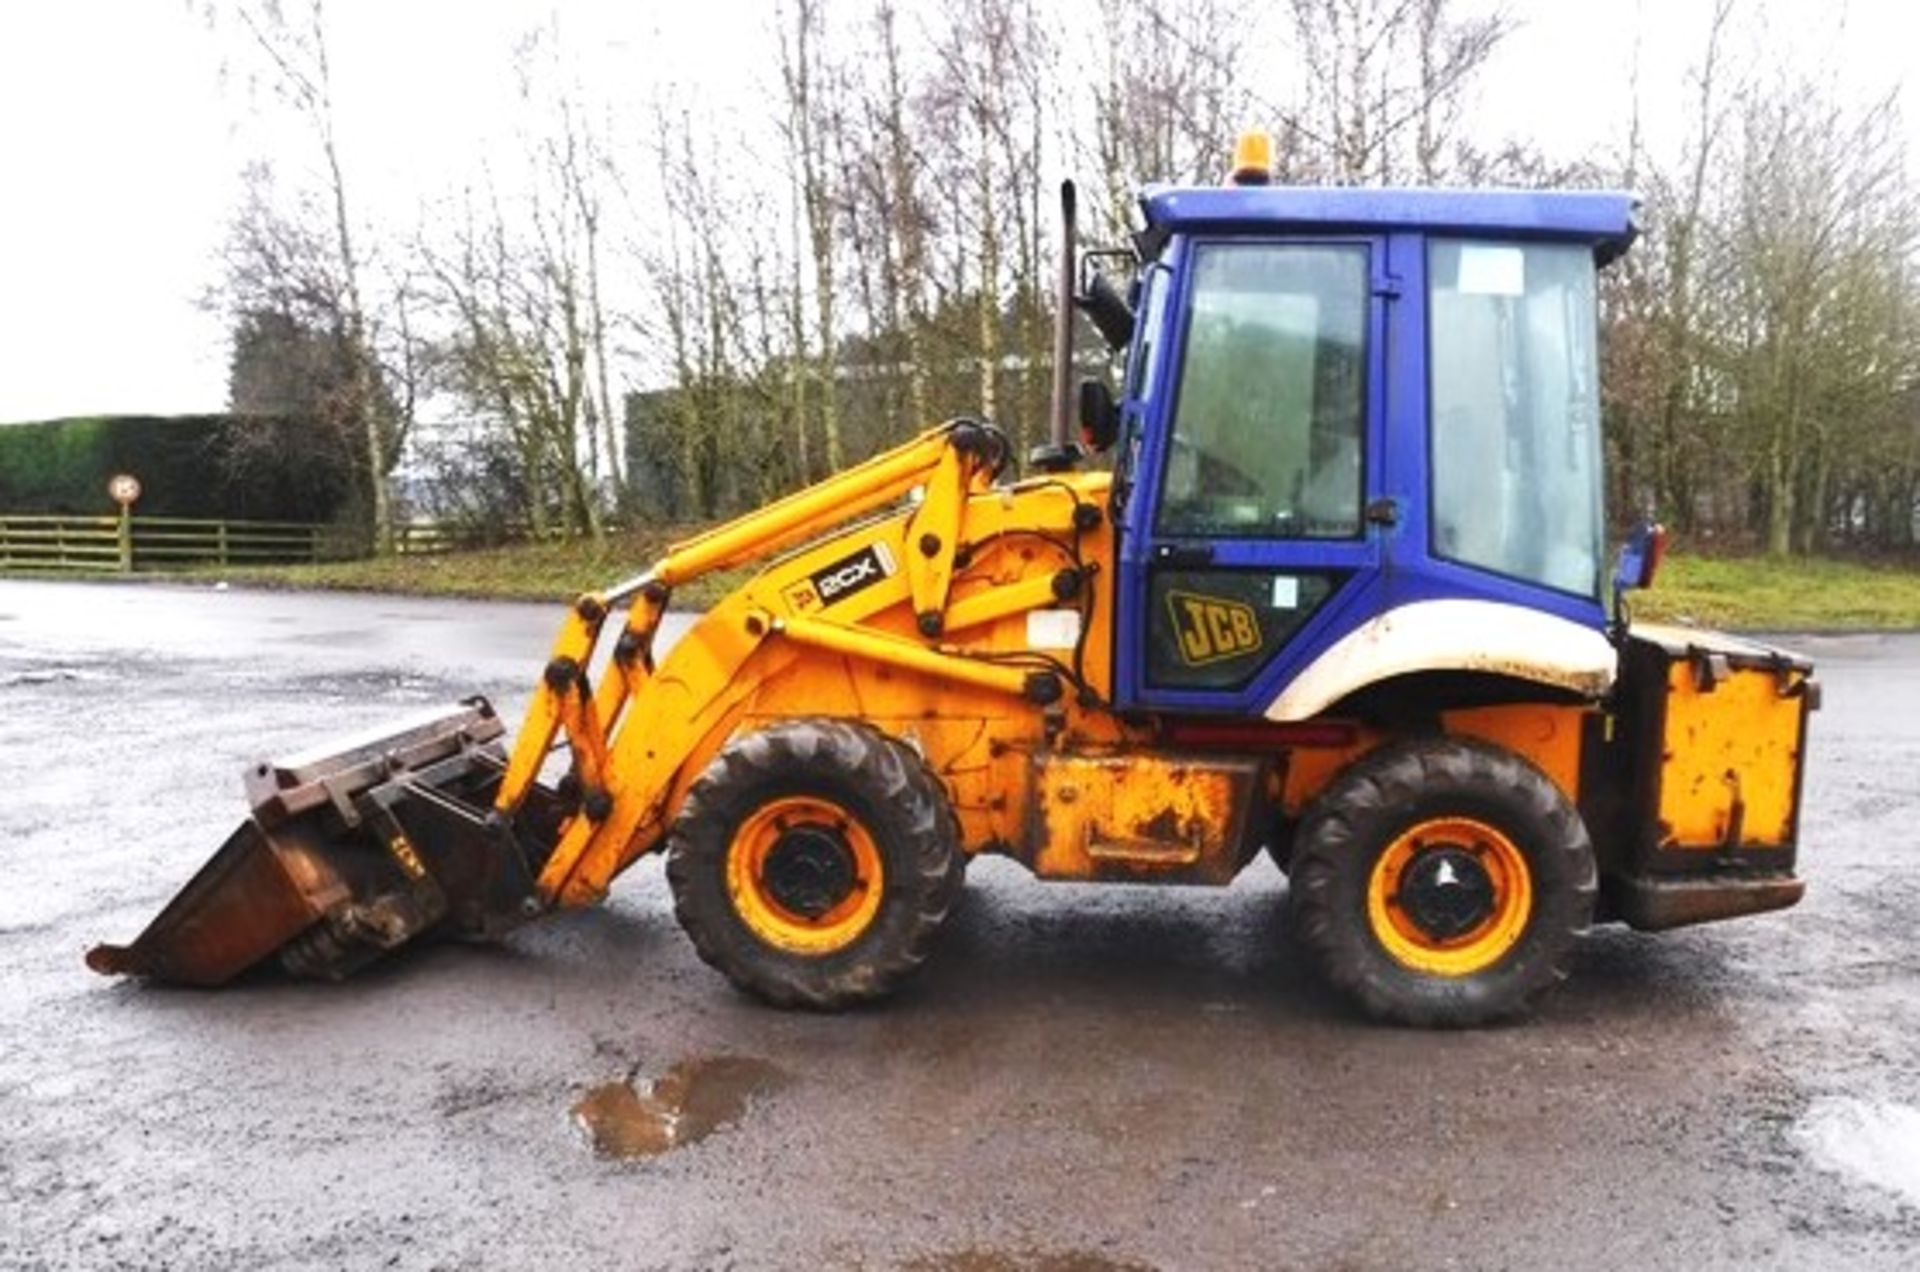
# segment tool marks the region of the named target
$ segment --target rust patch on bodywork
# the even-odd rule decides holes
[[[1724,668],[1713,678],[1701,677],[1688,661],[1675,661],[1669,668],[1658,817],[1664,847],[1712,849],[1782,845],[1792,840],[1804,719],[1796,675],[1785,680],[1768,668]]]
[[[1044,878],[1123,881],[1148,879],[1201,883],[1228,883],[1257,845],[1250,834],[1256,805],[1265,806],[1267,764],[1244,756],[1170,756],[1116,751],[1097,753],[1037,753],[1030,759],[1033,787],[1032,862],[1035,872]]]

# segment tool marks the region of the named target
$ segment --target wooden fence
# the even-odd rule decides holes
[[[458,528],[444,523],[425,521],[417,521],[394,525],[394,551],[401,555],[419,555],[436,554],[453,550],[458,547],[467,546],[466,539]]]
[[[393,529],[395,552],[400,555],[429,555],[470,548],[496,546],[506,543],[527,543],[535,540],[554,541],[568,538],[568,531],[561,527],[550,527],[537,536],[526,523],[512,522],[485,528],[463,523],[418,520],[396,524]]]
[[[210,565],[217,566],[311,562],[320,559],[324,527],[305,523],[192,519],[140,516],[69,516],[0,514],[0,570],[64,573],[124,573]]]

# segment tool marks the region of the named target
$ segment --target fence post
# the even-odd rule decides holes
[[[217,562],[223,569],[228,563],[228,526],[226,521],[223,519],[217,522]]]
[[[120,508],[117,526],[117,552],[119,573],[130,574],[133,568],[132,523],[130,504],[123,503]]]

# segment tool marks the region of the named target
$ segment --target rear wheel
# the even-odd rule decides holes
[[[1550,779],[1521,757],[1482,742],[1457,738],[1429,738],[1392,745],[1356,763],[1329,786],[1303,819],[1291,864],[1292,928],[1329,980],[1377,1018],[1418,1025],[1465,1026],[1516,1013],[1534,993],[1564,977],[1567,958],[1592,919],[1596,873],[1591,843],[1577,812]]]
[[[885,995],[922,962],[961,885],[962,867],[958,825],[940,780],[911,748],[867,725],[841,720],[803,718],[743,736],[726,746],[691,790],[670,836],[667,867],[678,918],[702,958],[744,990],[779,1005],[832,1009]]]

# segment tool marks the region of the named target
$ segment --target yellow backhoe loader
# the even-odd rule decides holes
[[[90,953],[96,971],[215,986],[259,965],[336,978],[422,935],[491,939],[555,909],[596,904],[624,869],[663,851],[678,916],[702,957],[743,989],[776,1004],[830,1009],[884,995],[926,959],[975,854],[1002,853],[1046,880],[1225,885],[1263,848],[1289,877],[1292,928],[1303,953],[1374,1017],[1455,1026],[1509,1014],[1563,975],[1577,939],[1597,920],[1655,929],[1791,906],[1806,718],[1818,695],[1806,660],[1739,638],[1629,623],[1624,594],[1649,580],[1661,540],[1650,528],[1629,541],[1609,594],[1604,568],[1595,276],[1633,240],[1633,200],[1605,194],[1276,188],[1251,149],[1226,187],[1148,189],[1125,293],[1078,252],[1065,186],[1051,441],[1014,480],[1007,438],[988,421],[957,418],[814,486],[675,546],[642,574],[573,603],[512,745],[484,700],[248,773],[252,816],[135,942]],[[664,653],[654,646],[673,590],[707,573],[761,567]],[[1117,393],[1100,378],[1070,388],[1076,308],[1124,361]],[[540,777],[561,746],[565,776]]]

